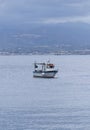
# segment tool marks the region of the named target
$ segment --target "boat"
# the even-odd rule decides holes
[[[49,62],[45,63],[36,63],[35,61],[34,66],[33,77],[37,77],[46,78],[54,78],[56,74],[58,71],[59,70],[55,69],[55,65]]]

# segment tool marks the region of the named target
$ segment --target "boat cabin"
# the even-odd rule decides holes
[[[53,69],[55,67],[54,64],[48,63],[34,63],[34,68],[37,72],[39,70],[46,71],[46,69]]]

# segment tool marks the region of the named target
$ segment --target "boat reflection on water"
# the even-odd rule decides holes
[[[36,63],[35,61],[34,66],[33,77],[37,77],[46,78],[54,78],[56,74],[58,71],[59,70],[55,69],[55,65],[49,62],[45,63]]]

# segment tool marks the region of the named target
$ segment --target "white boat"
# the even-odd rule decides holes
[[[33,77],[37,77],[46,78],[54,78],[56,74],[58,71],[58,70],[53,68],[55,68],[55,65],[49,62],[47,63],[34,63],[34,66]]]

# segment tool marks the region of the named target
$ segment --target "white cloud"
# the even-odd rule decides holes
[[[16,21],[20,23],[22,22],[27,23],[38,23],[39,20],[41,23],[50,24],[50,23],[55,24],[60,23],[75,22],[79,22],[90,23],[90,15],[89,17],[90,11],[90,0],[48,0],[50,1],[46,0],[0,0],[0,22],[2,19],[2,23],[3,21],[5,22],[9,21],[17,23],[16,22]]]
[[[79,22],[86,23],[90,24],[90,15],[86,16],[80,16],[70,17],[56,18],[49,18],[41,21],[42,23],[47,24],[52,24],[65,23],[72,23]]]

